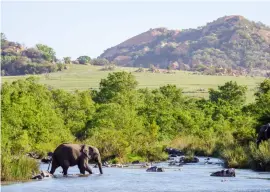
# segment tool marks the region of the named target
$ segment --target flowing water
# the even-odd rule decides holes
[[[68,173],[71,176],[64,177],[60,174],[61,168],[57,168],[56,173],[57,178],[50,178],[38,181],[33,181],[24,183],[20,183],[3,186],[1,188],[2,192],[75,192],[108,192],[149,192],[153,191],[158,192],[204,192],[208,191],[219,192],[270,192],[270,173],[256,172],[249,170],[236,169],[236,177],[212,177],[209,175],[213,172],[222,170],[221,165],[211,164],[204,164],[204,159],[202,156],[199,163],[193,164],[188,164],[181,167],[175,166],[168,166],[168,162],[156,164],[157,166],[165,168],[165,172],[146,172],[146,168],[139,168],[139,166],[132,166],[125,168],[103,168],[104,175],[98,174],[98,169],[94,168],[92,169],[95,174],[82,177],[71,175],[79,173],[77,166],[69,168]],[[41,170],[47,170],[48,165],[41,164]],[[210,158],[210,162],[219,161],[218,159]]]

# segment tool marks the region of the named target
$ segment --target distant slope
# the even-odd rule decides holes
[[[100,57],[113,61],[122,66],[147,67],[151,64],[164,68],[169,66],[184,69],[190,69],[203,71],[211,69],[211,67],[216,66],[224,68],[237,69],[250,69],[254,68],[265,69],[270,69],[270,28],[264,24],[252,22],[241,16],[235,15],[231,16],[225,16],[196,29],[176,30],[169,30],[165,28],[161,28],[151,29],[127,40],[114,47],[107,49]]]
[[[114,71],[124,71],[131,72],[136,78],[139,83],[138,88],[157,88],[169,84],[173,84],[183,89],[184,94],[194,97],[201,97],[208,98],[208,88],[218,89],[216,88],[220,85],[222,85],[226,82],[231,81],[236,81],[240,85],[245,85],[248,87],[247,96],[247,102],[254,102],[254,93],[258,84],[263,81],[264,77],[249,77],[217,76],[213,76],[199,75],[192,72],[176,71],[174,75],[169,74],[159,73],[136,73],[134,68],[124,67],[117,67]],[[81,90],[98,89],[100,81],[108,76],[111,71],[106,71],[100,70],[104,67],[102,66],[84,65],[70,64],[69,69],[60,72],[50,73],[47,78],[43,75],[36,75],[41,78],[39,79],[39,83],[73,92],[73,91],[77,90]],[[2,78],[2,82],[11,82],[18,79],[22,79],[29,76],[7,76]]]
[[[8,40],[2,32],[1,34],[1,76],[19,75],[30,74],[36,74],[53,72],[58,71],[65,69],[65,65],[60,63],[56,63],[57,59],[56,59],[54,50],[46,45],[41,44],[37,44],[36,47],[30,48],[24,47],[21,43],[13,42]]]

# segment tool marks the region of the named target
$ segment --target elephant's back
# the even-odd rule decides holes
[[[75,163],[75,162],[80,155],[81,145],[77,144],[69,144],[65,143],[60,145],[55,149],[54,154],[54,156],[58,161],[59,159],[64,160],[62,159],[68,160]]]

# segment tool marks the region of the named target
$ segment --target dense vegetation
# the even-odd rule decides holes
[[[126,66],[147,67],[153,64],[162,68],[173,67],[183,69],[188,69],[200,71],[204,71],[208,74],[213,74],[225,71],[217,71],[221,69],[232,70],[237,70],[247,74],[253,68],[264,69],[270,69],[270,40],[269,36],[270,32],[270,28],[261,23],[252,22],[241,16],[225,16],[196,29],[178,30],[169,30],[165,28],[150,29],[150,30],[134,37],[114,47],[107,49],[100,57],[116,62],[120,65]]]
[[[20,44],[15,42],[9,41],[7,39],[3,33],[1,33],[1,76],[10,75],[34,74],[54,72],[63,70],[65,67],[65,65],[56,60],[55,51],[50,47],[42,44],[38,44],[33,48],[27,48]]]
[[[37,44],[34,48],[28,48],[17,42],[8,41],[5,34],[1,33],[1,76],[10,76],[30,74],[35,74],[48,73],[52,72],[61,71],[68,68],[68,64],[74,63],[75,64],[81,64],[85,65],[90,64],[104,66],[104,70],[113,70],[115,67],[115,63],[111,63],[105,59],[92,59],[88,56],[81,56],[72,62],[71,57],[65,57],[61,60],[56,58],[56,52],[50,47],[46,45],[41,44]]]
[[[234,82],[228,82],[216,90],[209,89],[209,99],[196,99],[184,96],[182,90],[173,85],[167,85],[151,90],[147,88],[137,89],[138,83],[132,73],[122,72],[116,72],[108,75],[107,79],[101,79],[99,91],[83,91],[69,92],[59,89],[53,89],[44,85],[38,84],[36,79],[32,77],[26,79],[3,84],[1,92],[2,96],[1,100],[2,124],[1,134],[2,140],[1,147],[2,153],[1,176],[2,180],[29,178],[32,172],[37,170],[36,163],[24,156],[28,152],[33,152],[44,155],[62,142],[75,142],[86,143],[99,147],[103,160],[110,159],[115,162],[126,162],[136,160],[152,161],[165,159],[166,155],[163,151],[166,146],[173,146],[184,150],[190,154],[207,155],[212,155],[225,158],[228,166],[233,167],[251,167],[257,170],[270,170],[269,149],[270,141],[262,143],[258,149],[255,147],[256,131],[260,125],[270,121],[270,92],[270,82],[268,78],[260,84],[255,95],[256,101],[245,106],[246,87],[238,85]]]

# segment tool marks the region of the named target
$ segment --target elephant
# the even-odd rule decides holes
[[[263,141],[270,139],[270,123],[267,124],[260,127],[260,131],[259,131],[256,143],[257,143],[257,146],[259,146],[259,144]]]
[[[87,145],[80,144],[76,144],[64,143],[58,146],[52,154],[52,164],[50,172],[53,175],[56,169],[60,166],[62,167],[64,176],[67,176],[68,167],[77,165],[79,169],[81,174],[85,174],[85,171],[89,172],[89,174],[93,174],[91,169],[88,165],[88,160],[93,160],[97,163],[99,168],[100,174],[103,174],[102,168],[102,164],[100,155],[99,151],[96,147]]]

